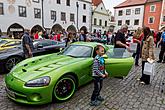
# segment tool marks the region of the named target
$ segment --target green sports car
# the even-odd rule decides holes
[[[96,53],[94,52],[94,48],[98,45],[102,45],[98,43],[88,43],[78,42],[73,44],[72,44],[64,50],[59,53],[51,54],[27,59],[21,62],[12,69],[10,73],[6,75],[5,79],[6,87],[7,94],[9,98],[17,102],[28,104],[43,104],[51,102],[52,100],[61,101],[65,101],[73,96],[76,89],[77,88],[91,81],[92,79],[92,71],[93,57]],[[114,49],[113,46],[109,46],[103,45],[106,49],[106,55],[104,56],[105,60],[106,69],[110,77],[122,77],[127,75],[132,67],[134,60],[128,52],[124,50],[118,49]]]

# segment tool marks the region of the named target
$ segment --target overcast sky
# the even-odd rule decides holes
[[[123,2],[124,1],[126,0],[103,0],[104,3],[106,8],[109,9],[114,15],[114,11],[113,7],[114,7],[119,4]]]

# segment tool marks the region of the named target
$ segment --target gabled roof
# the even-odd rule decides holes
[[[98,6],[102,1],[103,0],[92,0],[92,2],[94,6]]]
[[[127,7],[131,6],[144,5],[145,4],[147,0],[127,0],[118,5],[113,8],[116,8]]]

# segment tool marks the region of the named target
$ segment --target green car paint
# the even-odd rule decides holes
[[[91,81],[92,79],[92,73],[93,55],[94,49],[97,45],[101,45],[103,44],[96,43],[92,43],[78,42],[71,45],[62,52],[58,53],[35,57],[33,58],[27,59],[21,62],[12,69],[10,73],[6,75],[5,79],[6,87],[7,94],[9,98],[15,101],[20,103],[31,104],[43,104],[51,102],[54,96],[57,100],[63,101],[69,99],[74,94],[76,87],[82,86],[83,85]],[[129,57],[123,58],[114,58],[106,57],[105,60],[106,69],[109,74],[110,72],[110,77],[114,77],[116,76],[118,77],[127,76],[127,75],[132,67],[134,60],[130,55]],[[85,51],[85,49],[90,50],[90,52],[85,54],[89,54],[89,56],[87,57],[76,57],[68,55],[64,55],[64,54],[70,47],[73,51],[76,47],[81,49],[75,51],[75,53],[78,51],[84,53],[82,52],[87,52],[89,51]],[[57,86],[60,81],[60,80],[64,81],[68,79],[69,78],[70,84],[74,82],[73,87],[71,88],[67,86],[70,86],[66,84],[63,88],[61,88]],[[39,81],[44,81],[46,85],[42,86],[38,85],[27,86],[30,81],[37,82],[36,79],[43,79]],[[70,89],[69,95],[65,97],[58,97],[56,93],[57,92],[59,92],[59,94],[63,93],[67,93]],[[113,46],[109,46],[103,45],[104,46],[107,52],[112,52],[113,48]],[[75,81],[71,78],[67,77],[69,75],[73,77],[74,77]],[[47,77],[51,79],[49,81],[45,79]],[[62,90],[60,92],[56,90],[60,90]],[[67,89],[66,91],[66,87],[68,87]],[[74,50],[73,53],[74,55]]]

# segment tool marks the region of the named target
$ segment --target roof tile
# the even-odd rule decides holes
[[[124,7],[133,6],[145,4],[147,0],[127,0],[118,5],[113,8],[119,8]]]
[[[92,0],[92,2],[94,6],[98,6],[102,1],[103,0]]]

